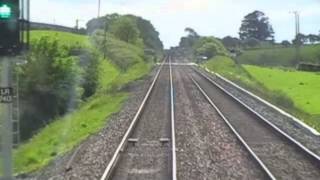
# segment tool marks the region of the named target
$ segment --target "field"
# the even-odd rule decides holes
[[[319,73],[313,73],[296,71],[288,68],[270,68],[248,65],[241,65],[237,64],[231,59],[227,57],[220,57],[218,56],[206,62],[203,66],[222,75],[243,87],[283,109],[296,116],[312,127],[320,131],[320,124],[319,120],[320,110],[320,96],[319,92],[320,86],[320,77]]]
[[[238,62],[242,64],[258,65],[263,66],[294,66],[295,56],[296,58],[296,51],[294,47],[290,47],[292,48],[284,48],[264,49],[260,49],[244,51],[242,55],[238,58]],[[316,44],[318,45],[307,45],[302,47],[301,50],[301,57],[302,61],[306,62],[315,63],[320,63],[320,44]]]
[[[265,68],[256,66],[246,65],[244,67],[250,74],[252,76],[258,81],[264,84],[268,89],[273,90],[280,90],[286,94],[293,100],[296,107],[312,115],[320,114],[320,74],[307,72],[303,72],[292,70],[293,71],[274,68]]]
[[[121,109],[123,102],[127,99],[128,95],[126,91],[113,91],[113,88],[120,88],[125,85],[146,75],[151,70],[151,64],[147,63],[141,58],[137,58],[135,64],[129,67],[127,71],[123,71],[118,68],[115,63],[116,59],[105,59],[101,58],[99,67],[98,90],[96,94],[91,97],[85,102],[75,111],[63,117],[58,118],[49,125],[41,130],[40,132],[31,139],[20,146],[14,153],[14,169],[16,174],[26,173],[40,169],[45,166],[56,157],[62,155],[75,147],[89,136],[97,132],[104,127],[107,122],[108,117],[112,114],[117,112]],[[65,45],[70,46],[76,45],[88,49],[92,48],[88,37],[69,33],[50,31],[33,31],[31,34],[32,39],[36,39],[42,36],[48,36],[56,38],[60,41],[65,43]],[[136,57],[141,57],[135,54],[136,52],[126,49],[125,54]],[[114,46],[117,46],[117,40],[114,40]],[[124,54],[120,49],[118,53]],[[109,46],[113,46],[113,44],[109,44]],[[120,54],[115,57],[121,56]]]

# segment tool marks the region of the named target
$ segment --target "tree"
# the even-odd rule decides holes
[[[269,19],[263,12],[259,11],[255,11],[245,16],[241,26],[239,34],[242,41],[250,38],[254,38],[261,41],[272,40],[274,39],[274,32],[272,27],[269,22]]]
[[[110,30],[111,34],[112,34],[117,38],[128,43],[135,44],[136,44],[139,38],[139,35],[140,33],[136,23],[133,22],[132,19],[131,19],[127,17],[120,17],[111,25]]]
[[[105,15],[105,16],[98,18],[96,18],[89,20],[87,24],[86,23],[87,29],[87,33],[91,35],[92,34],[98,29],[104,29],[108,31],[110,28],[111,24],[115,23],[113,22],[115,21],[121,17],[121,15],[115,13],[113,14]]]
[[[189,33],[188,34],[188,37],[199,38],[200,37],[197,32],[193,29],[189,27],[187,27],[186,29],[185,27],[185,32]]]
[[[217,38],[211,37],[201,37],[194,46],[195,54],[198,56],[203,56],[209,59],[217,55],[221,55],[228,56],[228,52],[227,51],[221,42],[216,39]]]
[[[288,47],[292,44],[287,40],[285,40],[281,42],[281,45],[285,47]]]
[[[186,29],[185,27],[185,32],[189,34],[185,37],[182,37],[179,44],[181,48],[182,47],[187,48],[192,48],[197,41],[198,41],[200,37],[196,31],[194,29],[187,27]]]
[[[223,43],[225,47],[230,48],[235,48],[239,46],[240,46],[241,42],[238,38],[236,38],[229,36],[227,36],[222,39],[222,43]]]
[[[305,35],[301,33],[299,34],[298,34],[294,40],[292,42],[293,44],[298,45],[299,45],[299,46],[304,44],[308,41],[308,37]]]
[[[162,53],[163,49],[163,44],[159,37],[159,32],[157,32],[155,28],[150,21],[144,19],[140,17],[136,17],[131,15],[129,15],[132,19],[136,19],[137,26],[140,32],[141,32],[140,35],[143,40],[144,44],[147,47],[145,48],[151,49],[158,53]]]
[[[159,37],[159,34],[151,23],[151,22],[140,17],[139,17],[132,15],[121,15],[114,13],[116,14],[111,14],[98,18],[93,19],[88,22],[87,25],[87,30],[88,34],[94,34],[95,31],[100,30],[105,30],[109,32],[111,31],[111,28],[114,24],[116,22],[121,18],[126,17],[136,25],[140,33],[139,35],[141,39],[142,38],[145,48],[149,49],[153,49],[157,54],[161,54],[163,50],[163,45]]]
[[[309,42],[312,44],[316,44],[315,43],[320,41],[320,36],[313,34],[309,34],[307,37]]]

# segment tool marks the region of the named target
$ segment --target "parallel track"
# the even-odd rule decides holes
[[[305,147],[300,143],[267,120],[222,87],[211,78],[192,67],[192,72],[193,74],[191,78],[195,85],[208,101],[211,105],[219,114],[234,133],[269,177],[271,179],[318,179],[320,176],[320,157]],[[228,106],[228,109],[224,108]]]
[[[145,120],[141,119],[145,114],[146,109],[151,107],[146,105],[153,99],[151,97],[155,90],[155,86],[160,83],[159,78],[164,68],[165,64],[168,64],[170,75],[169,73],[170,82],[168,82],[170,85],[170,96],[168,95],[170,99],[170,117],[170,121],[169,125],[170,130],[159,130],[162,131],[168,131],[168,133],[164,133],[172,137],[159,137],[164,139],[168,138],[169,142],[165,142],[170,146],[160,151],[163,152],[171,153],[168,157],[166,156],[146,154],[142,156],[149,158],[152,156],[158,162],[159,157],[162,163],[164,162],[166,163],[168,159],[172,162],[167,164],[168,168],[163,169],[163,167],[158,167],[152,170],[131,169],[128,174],[146,174],[150,173],[153,178],[152,173],[159,173],[163,171],[168,171],[170,177],[174,180],[176,180],[176,156],[175,141],[174,116],[173,88],[172,73],[171,62],[171,58],[167,57],[161,64],[158,71],[135,116],[117,148],[112,158],[108,164],[100,180],[118,179],[114,177],[121,161],[127,157],[134,156],[129,152],[125,152],[129,145],[128,142],[131,137],[136,136],[142,131],[152,132],[152,129],[136,130],[139,125],[144,128],[148,122],[146,121],[150,121],[157,120],[154,118]],[[140,143],[140,139],[136,138],[139,142],[132,146],[144,146],[140,149],[158,147],[161,139],[158,139],[158,143],[154,137],[142,137],[144,143]],[[158,119],[159,123],[163,124],[167,123],[165,118],[163,119]],[[134,155],[135,156],[140,156],[140,153],[148,153],[143,150]],[[135,157],[134,157],[130,160],[134,164]],[[154,112],[157,113],[158,109],[153,109]],[[162,125],[166,129],[167,125]],[[156,162],[151,163],[156,165]],[[163,149],[161,147],[156,149]]]

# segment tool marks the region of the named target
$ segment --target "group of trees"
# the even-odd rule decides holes
[[[220,39],[224,46],[229,49],[237,49],[249,47],[255,47],[261,44],[270,44],[274,43],[274,31],[269,21],[269,19],[263,12],[259,11],[255,11],[251,13],[250,13],[244,17],[239,32],[239,36],[240,38],[235,37],[227,36],[221,39]]]
[[[255,47],[262,44],[275,44],[274,39],[274,31],[271,24],[270,25],[269,19],[263,12],[259,11],[255,11],[245,16],[242,22],[239,32],[240,39],[233,37],[228,36],[222,39],[223,44],[228,48],[247,47]],[[300,45],[308,43],[310,44],[319,43],[320,41],[320,35],[311,34],[307,35],[302,34],[298,34],[291,42],[287,40],[282,41],[280,44],[285,47],[292,45]]]
[[[89,34],[93,34],[97,30],[103,30],[113,35],[117,38],[121,40],[135,45],[142,46],[146,49],[152,50],[156,52],[162,52],[163,48],[163,45],[159,37],[159,34],[151,23],[151,22],[140,17],[132,15],[121,15],[114,13],[116,14],[111,14],[98,18],[90,20],[87,24],[87,30]]]
[[[307,35],[301,33],[299,34],[298,34],[294,40],[291,42],[294,44],[300,45],[308,43],[310,44],[314,44],[320,42],[320,35],[311,34]]]
[[[184,31],[188,33],[187,36],[181,38],[179,45],[180,47],[190,51],[195,55],[198,59],[201,58],[209,59],[217,55],[226,55],[228,54],[225,48],[221,42],[216,38],[211,36],[200,36],[194,29],[190,28],[186,28]]]
[[[274,41],[274,31],[272,27],[269,22],[269,19],[263,12],[259,11],[255,11],[251,13],[250,13],[244,17],[244,19],[240,28],[240,33],[239,31],[240,39],[242,40],[246,40],[251,38],[256,39],[260,41],[268,41],[266,40]]]

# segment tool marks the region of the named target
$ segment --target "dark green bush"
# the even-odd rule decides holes
[[[31,52],[28,56],[28,63],[22,67],[19,76],[21,77],[20,84],[20,91],[22,103],[22,115],[21,126],[23,139],[30,137],[32,132],[45,125],[53,118],[64,114],[74,108],[79,100],[81,91],[79,85],[81,72],[78,63],[78,58],[70,56],[70,47],[61,46],[55,38],[43,37],[38,40],[32,42]]]

